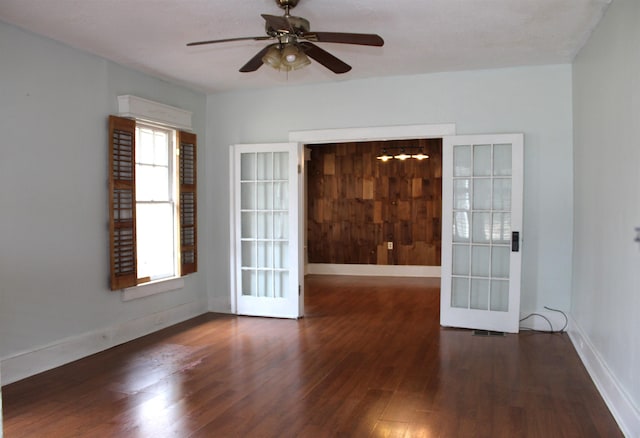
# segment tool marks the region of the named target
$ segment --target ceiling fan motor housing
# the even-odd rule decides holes
[[[293,29],[295,31],[294,34],[299,36],[306,33],[310,33],[310,23],[307,19],[300,17],[292,16],[290,15],[286,17],[288,23]],[[291,30],[287,28],[282,29],[273,27],[269,22],[266,22],[265,29],[267,34],[273,37],[278,37],[284,34],[292,34]]]

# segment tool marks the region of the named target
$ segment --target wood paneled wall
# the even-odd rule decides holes
[[[380,142],[370,142],[311,145],[311,159],[308,163],[308,229],[307,238],[309,263],[401,265],[439,266],[441,253],[442,167],[442,139],[423,139]],[[420,161],[413,159],[404,161],[396,160],[382,162],[376,158],[384,147],[402,147],[421,146],[430,159]],[[393,249],[388,249],[387,242],[393,242]]]

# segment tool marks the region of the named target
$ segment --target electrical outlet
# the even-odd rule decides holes
[[[390,241],[388,243],[387,241],[387,246],[388,250],[393,250],[393,243],[394,242]]]

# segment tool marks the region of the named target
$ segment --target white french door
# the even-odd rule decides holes
[[[302,315],[302,287],[300,263],[300,213],[299,166],[300,148],[297,143],[237,145],[232,147],[232,167],[233,188],[232,199],[233,249],[233,283],[236,313],[244,315],[290,318],[296,318]]]
[[[519,331],[521,271],[521,248],[523,177],[523,134],[518,134],[453,136],[443,138],[443,192],[441,302],[441,325],[446,326],[516,333]]]

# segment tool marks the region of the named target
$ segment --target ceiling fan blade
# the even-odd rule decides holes
[[[242,37],[222,39],[193,42],[185,44],[188,46],[194,46],[210,44],[230,42],[234,41],[251,40],[259,41],[272,39],[272,36],[259,36],[255,37]]]
[[[239,72],[251,72],[255,71],[263,65],[262,59],[266,53],[271,47],[277,44],[270,44],[265,47],[261,50],[248,61],[244,66],[240,68]]]
[[[265,14],[260,14],[265,20],[267,22],[267,26],[275,31],[286,32],[291,33],[295,33],[295,30],[289,21],[285,16],[277,16]]]
[[[324,42],[363,45],[372,46],[384,46],[384,40],[379,35],[375,34],[346,33],[336,32],[310,32],[302,35],[302,38],[316,42]]]
[[[308,56],[321,64],[338,75],[350,71],[352,67],[342,61],[323,49],[309,42],[302,42],[300,45]]]

